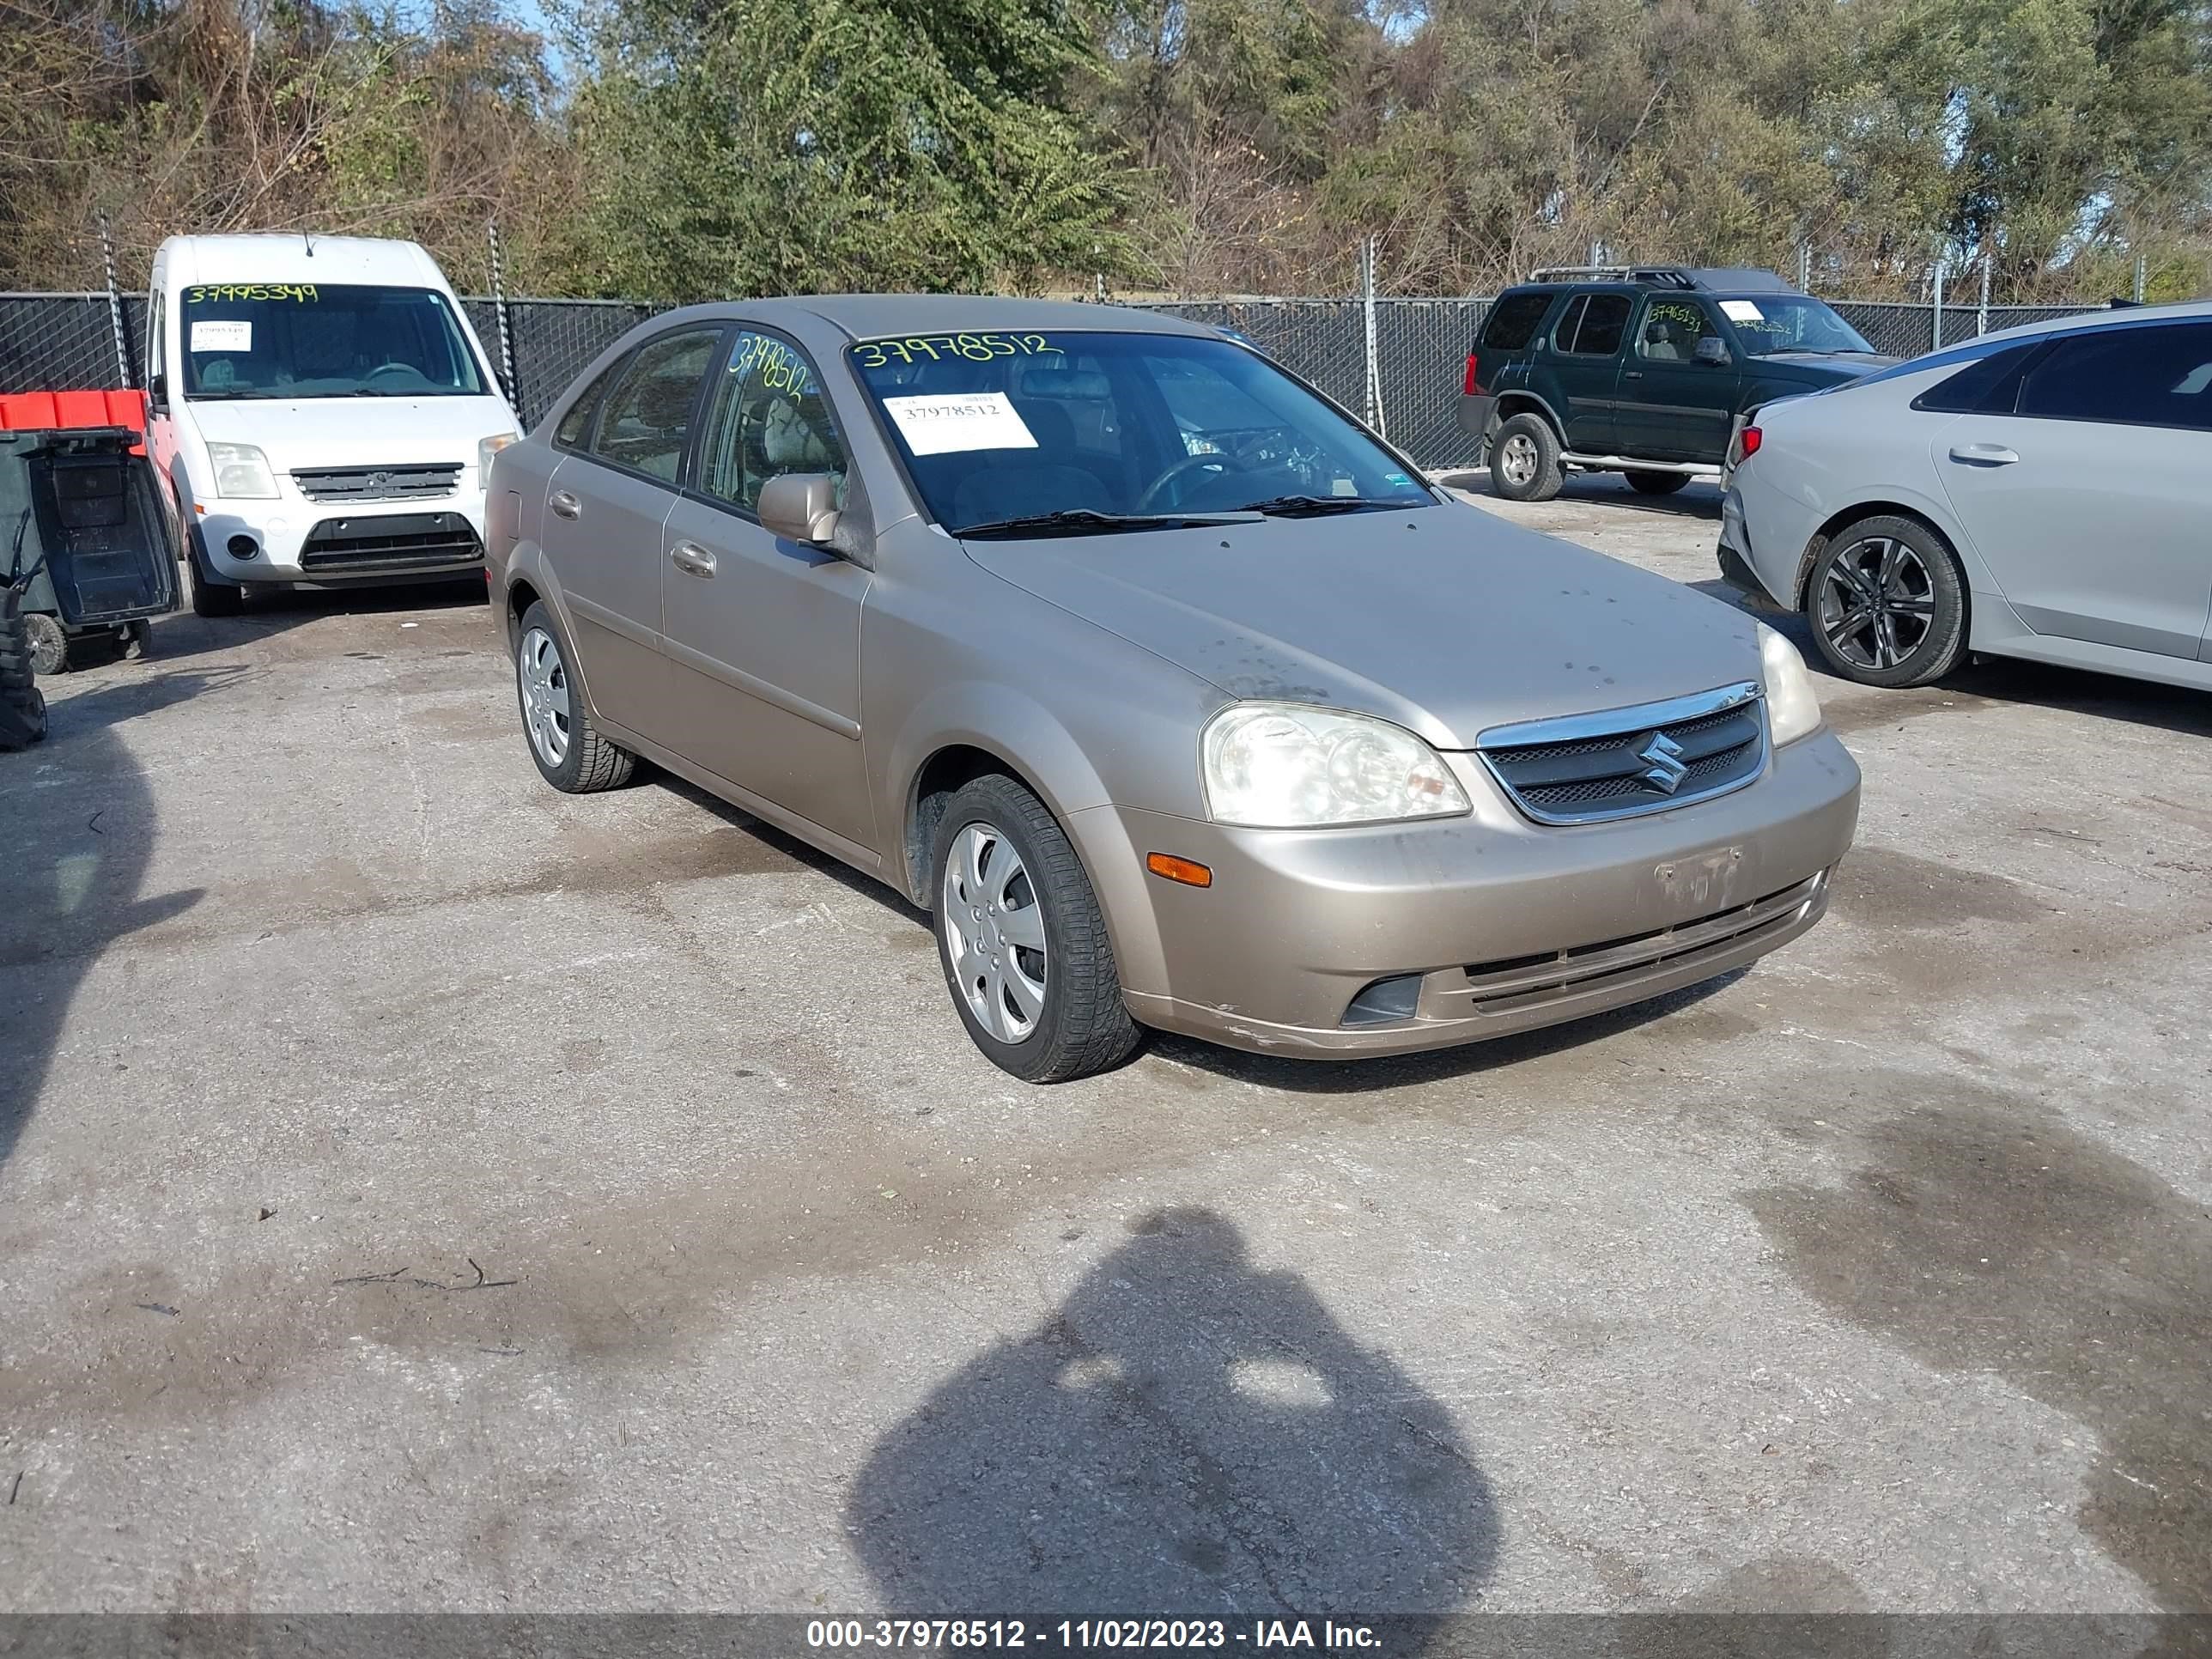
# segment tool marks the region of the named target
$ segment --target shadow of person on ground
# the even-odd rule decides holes
[[[1297,1275],[1254,1267],[1237,1228],[1215,1212],[1181,1208],[1149,1214],[1036,1330],[981,1352],[876,1446],[847,1501],[847,1525],[886,1606],[918,1613],[1301,1617],[1440,1614],[1464,1605],[1492,1570],[1499,1526],[1490,1487],[1444,1408],[1386,1356],[1358,1342]]]
[[[125,680],[52,702],[50,736],[38,748],[0,757],[0,1165],[4,1165],[38,1102],[74,999],[85,978],[115,942],[187,909],[204,895],[198,887],[148,897],[139,892],[158,834],[152,792],[139,763],[115,728],[131,719],[206,691],[228,676],[174,672]]]

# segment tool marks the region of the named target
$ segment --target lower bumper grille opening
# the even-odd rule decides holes
[[[464,563],[483,559],[483,545],[469,520],[459,514],[441,513],[322,520],[312,529],[303,544],[300,561],[302,569],[331,571],[399,570]]]

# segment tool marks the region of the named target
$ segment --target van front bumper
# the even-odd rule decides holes
[[[247,503],[221,499],[196,518],[200,550],[210,574],[223,582],[329,585],[370,584],[436,579],[479,571],[483,566],[484,509],[482,492],[470,492],[423,501],[334,504],[288,500]],[[234,542],[253,544],[250,556],[234,550]]]
[[[1858,809],[1859,770],[1839,741],[1826,730],[1778,750],[1757,782],[1721,798],[1646,817],[1569,827],[1542,827],[1482,805],[1468,818],[1312,832],[1252,830],[1108,806],[1073,814],[1075,835],[1105,911],[1131,1014],[1140,1022],[1243,1049],[1317,1059],[1419,1051],[1500,1036],[1633,1003],[1735,969],[1808,931],[1826,911],[1829,874],[1850,846]],[[1212,885],[1196,889],[1141,873],[1151,851],[1198,861],[1212,871]]]

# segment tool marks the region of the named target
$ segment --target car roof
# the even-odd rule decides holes
[[[1992,331],[1963,344],[1978,343],[1996,339],[2025,339],[2047,334],[2103,327],[2122,327],[2151,322],[2212,317],[2212,301],[2197,300],[2156,305],[2122,304],[2090,311],[2078,312]]]
[[[393,239],[324,236],[314,233],[286,232],[184,236],[167,239],[157,252],[156,262],[167,281],[186,284],[233,282],[361,283],[446,288],[445,279],[427,252],[413,241]]]
[[[750,319],[771,326],[787,326],[800,316],[823,320],[855,340],[920,333],[1064,331],[1146,332],[1218,338],[1218,330],[1168,313],[1099,303],[949,294],[800,295],[687,307],[685,319]]]

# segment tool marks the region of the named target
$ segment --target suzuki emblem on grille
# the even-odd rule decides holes
[[[1655,732],[1636,755],[1650,769],[1640,775],[1639,781],[1666,794],[1673,794],[1691,769],[1679,758],[1685,751],[1682,746],[1664,733]]]

